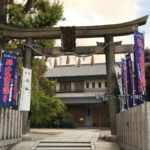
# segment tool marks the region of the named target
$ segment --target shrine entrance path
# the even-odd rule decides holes
[[[106,129],[102,128],[98,129],[99,128],[79,128],[77,129],[31,129],[30,136],[31,134],[32,140],[33,141],[25,141],[21,142],[12,148],[11,150],[32,150],[35,145],[41,141],[47,141],[51,142],[55,141],[60,142],[91,142],[91,140],[94,148],[95,146],[95,150],[120,150],[118,145],[116,143],[112,142],[108,142],[100,140],[98,140],[98,138],[101,134],[101,136],[106,135],[110,135],[110,131]]]

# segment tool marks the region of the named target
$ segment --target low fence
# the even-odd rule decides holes
[[[121,148],[124,150],[150,150],[150,102],[147,102],[147,103],[140,105],[125,111],[121,112],[117,114],[117,138]]]
[[[14,144],[20,141],[22,136],[22,118],[23,112],[21,112],[17,110],[10,109],[1,107],[0,110],[0,147],[7,146],[13,144]]]

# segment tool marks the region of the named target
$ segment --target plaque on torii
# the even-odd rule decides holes
[[[113,95],[115,91],[114,91],[116,84],[115,85],[114,74],[114,67],[115,59],[114,54],[117,53],[122,53],[131,52],[133,45],[122,45],[119,42],[115,43],[113,37],[133,34],[133,31],[138,29],[138,25],[139,26],[146,24],[148,16],[144,16],[144,17],[128,22],[124,23],[107,25],[95,26],[79,26],[71,28],[56,27],[33,28],[19,28],[5,24],[0,24],[0,38],[19,39],[26,39],[25,52],[24,50],[25,63],[24,65],[29,68],[31,68],[33,55],[34,56],[45,55],[58,57],[56,56],[58,56],[70,54],[85,55],[90,55],[94,53],[99,54],[105,54],[106,56],[106,61],[107,79],[108,85],[107,90],[108,88],[108,94],[109,94]],[[47,48],[36,45],[33,44],[33,41],[37,39],[63,39],[62,46],[64,47],[61,47]],[[75,40],[77,38],[94,38],[96,37],[104,37],[104,43],[101,43],[96,46],[82,46],[76,47]],[[114,100],[110,100],[109,103],[109,113],[111,126],[111,130],[112,134],[116,134],[116,114],[117,110],[116,101]],[[24,51],[20,48],[15,48],[17,49],[8,49],[10,50],[18,52],[22,55]],[[67,45],[67,41],[71,43],[72,45],[73,46]],[[70,29],[71,35],[72,36],[69,36],[68,32]],[[67,38],[68,37],[71,37],[71,40]]]

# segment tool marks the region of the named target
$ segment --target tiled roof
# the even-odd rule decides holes
[[[84,76],[91,76],[106,75],[106,64],[104,63],[101,63],[93,65],[87,64],[82,65],[79,67],[74,66],[76,65],[67,65],[61,66],[54,68],[50,69],[46,72],[44,76],[47,77],[51,78],[64,77],[69,77]]]

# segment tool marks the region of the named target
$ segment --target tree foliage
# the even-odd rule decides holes
[[[61,102],[56,98],[53,97],[53,93],[51,88],[55,85],[55,81],[50,81],[46,78],[42,77],[45,72],[47,68],[45,64],[46,59],[34,59],[33,66],[32,86],[32,91],[31,112],[32,112],[31,119],[31,125],[33,126],[37,126],[35,125],[41,126],[47,124],[47,122],[51,121],[51,119],[55,117],[59,114],[64,112],[65,108],[62,102]]]
[[[52,4],[52,1],[46,0],[28,0],[26,4],[25,5],[19,4],[14,3],[14,0],[1,0],[0,3],[0,23],[7,23],[20,27],[24,27],[28,28],[35,27],[50,27],[56,25],[59,20],[63,19],[63,8],[62,4],[59,0],[55,0]],[[4,38],[1,43],[1,47],[5,49],[7,42],[12,48],[12,44],[15,48],[18,44],[21,44],[25,41],[21,40],[16,40],[14,39],[9,41],[5,39],[5,44],[3,44],[4,42]],[[51,47],[54,45],[54,40],[49,40],[43,39],[45,40],[36,40],[35,42],[42,45],[42,46]]]
[[[9,5],[9,9],[10,8],[8,12],[9,14],[9,24],[18,25],[16,26],[23,27],[47,27],[54,26],[58,21],[62,19],[63,11],[62,11],[63,9],[62,4],[58,1],[54,1],[52,4],[51,1],[45,0],[36,0],[35,4],[34,2],[31,9],[29,9],[27,13],[23,13],[25,8],[25,6],[20,5],[22,4],[16,4],[12,3]]]
[[[26,4],[24,5],[15,3],[14,0],[1,0],[0,4],[2,4],[2,8],[3,12],[0,12],[0,17],[4,19],[5,19],[5,21],[0,23],[3,23],[5,22],[10,24],[19,27],[24,27],[28,28],[35,27],[50,27],[55,25],[58,21],[62,19],[63,13],[63,8],[62,3],[59,2],[61,1],[55,0],[52,4],[52,1],[46,0],[27,0]],[[47,68],[45,63],[47,58],[43,57],[42,59],[37,58],[33,60],[33,68],[32,83],[31,114],[31,125],[34,126],[44,126],[48,122],[52,120],[52,118],[57,118],[58,114],[63,114],[65,110],[65,107],[63,103],[58,99],[53,96],[52,87],[55,83],[55,81],[50,81],[42,76],[46,72]],[[7,40],[3,46],[4,47],[10,47],[15,48],[19,44],[24,44],[26,40],[7,39]],[[55,44],[53,40],[34,40],[34,43],[37,43],[43,45],[41,46],[51,47]],[[23,64],[22,59],[23,58],[19,58],[18,61],[18,69],[21,70]],[[6,18],[7,18],[7,22],[6,22]],[[5,9],[8,8],[7,10]]]

